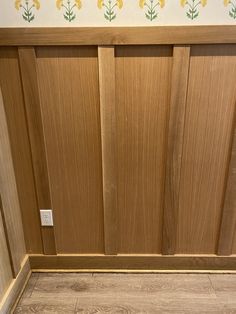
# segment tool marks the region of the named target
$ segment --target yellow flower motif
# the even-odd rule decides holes
[[[15,3],[15,7],[18,11],[20,8],[21,4],[21,0],[16,0]]]
[[[41,9],[40,8],[40,4],[39,0],[33,0],[34,5],[37,10]]]
[[[82,4],[81,0],[75,0],[75,3],[78,9],[81,9],[82,5]]]
[[[181,0],[180,3],[181,1],[181,6],[184,7],[186,5],[187,1],[188,0]]]
[[[56,3],[56,7],[60,10],[62,6],[63,2],[63,0],[57,0]]]
[[[104,1],[102,0],[98,0],[97,3],[98,8],[101,9],[102,9],[102,7],[104,3]]]
[[[228,5],[230,2],[230,0],[224,0],[224,6],[228,6]]]
[[[140,8],[143,8],[146,3],[146,1],[144,0],[140,0],[139,3]]]
[[[201,3],[203,7],[206,6],[207,2],[207,0],[201,0]]]
[[[117,0],[117,2],[116,2],[119,9],[121,9],[123,6],[123,0]]]
[[[159,0],[160,7],[163,8],[165,5],[165,0]]]

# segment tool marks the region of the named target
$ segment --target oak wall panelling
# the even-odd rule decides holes
[[[49,187],[48,175],[45,152],[44,141],[40,108],[40,103],[37,78],[36,62],[36,58],[34,49],[29,47],[28,48],[20,47],[19,50],[19,57],[23,88],[24,92],[25,104],[27,119],[30,141],[34,173],[36,191],[38,207],[38,211],[41,209],[51,209],[51,199]],[[45,254],[52,254],[56,253],[54,234],[54,227],[42,227],[41,230],[43,245],[43,250]]]
[[[9,256],[6,238],[4,224],[3,226],[2,211],[2,207],[1,198],[0,201],[0,279],[1,277],[0,284],[0,302],[4,293],[8,287],[13,277],[12,271],[10,258]]]
[[[218,254],[222,255],[226,255],[235,254],[236,252],[236,237],[236,196],[235,198],[236,192],[236,115],[234,112],[234,121],[232,133],[232,154],[230,155],[229,170],[227,179],[227,183],[225,195],[223,213],[219,241],[218,250]]]
[[[185,120],[186,103],[188,80],[190,53],[190,46],[175,46],[173,53],[173,63],[171,87],[170,112],[169,113],[169,124],[167,132],[168,141],[165,180],[164,202],[163,225],[162,254],[174,254],[176,247],[177,225],[179,205],[179,193],[182,161],[183,139]]]
[[[17,99],[11,102],[8,87],[13,74],[18,88],[19,107],[23,108],[19,124],[14,129],[14,111],[6,109],[11,142],[13,158],[19,195],[21,178],[17,173],[20,162],[14,149],[26,147],[29,154],[28,185],[32,182],[30,203],[32,210],[21,207],[23,219],[28,210],[36,230],[31,232],[24,226],[29,248],[40,253],[43,244],[44,254],[52,254],[56,256],[34,255],[30,257],[32,267],[39,268],[80,268],[123,269],[165,269],[209,269],[233,269],[235,246],[234,157],[236,94],[235,84],[236,62],[235,28],[216,27],[153,28],[78,29],[44,29],[21,29],[22,39],[15,37],[20,30],[9,30],[7,39],[0,30],[0,41],[11,45],[20,43],[18,59],[16,47],[1,47],[0,69],[10,69],[6,79],[0,74],[0,81],[3,86],[3,97],[13,106]],[[53,209],[54,228],[40,228],[38,209],[48,207]],[[25,125],[24,142],[17,142],[16,136],[21,124]]]
[[[185,126],[183,142],[183,150],[179,199],[178,233],[177,238],[177,253],[194,254],[215,254],[217,250],[219,232],[222,208],[222,200],[224,193],[225,177],[227,173],[227,166],[230,147],[231,136],[233,128],[236,95],[235,86],[232,82],[236,76],[236,46],[228,45],[219,45],[221,46],[207,45],[201,46],[195,45],[191,49],[188,90],[186,109]]]
[[[172,46],[125,46],[116,48],[116,106],[117,122],[118,192],[118,210],[119,236],[118,253],[161,253],[163,203],[166,149],[167,142],[166,134],[168,121],[172,64]]]
[[[15,277],[18,273],[21,267],[21,263],[25,255],[25,244],[22,223],[19,200],[18,197],[12,158],[10,143],[6,118],[3,102],[1,90],[0,91],[0,148],[1,146],[0,155],[0,190],[2,210],[1,213],[4,220],[5,228],[7,231],[7,235],[6,237],[9,244],[10,258],[12,264],[13,276]]]
[[[39,222],[38,206],[36,200],[34,181],[34,176],[32,167],[31,152],[29,143],[27,125],[25,117],[24,99],[22,90],[17,48],[13,47],[0,47],[0,85],[2,90],[6,115],[10,139],[12,155],[19,199],[22,214],[22,218],[24,229],[26,248],[28,253],[42,253],[42,243]]]
[[[221,44],[225,43],[236,44],[235,25],[223,25],[219,26],[213,25],[208,26],[164,26],[142,27],[83,27],[75,27],[65,28],[61,27],[53,28],[48,27],[38,28],[0,28],[0,45],[5,46],[33,46],[84,45],[158,45],[163,44],[167,45],[190,44]]]
[[[51,194],[55,225],[55,236],[57,253],[104,253],[104,236],[102,182],[101,134],[99,103],[98,55],[96,47],[39,47],[37,51],[37,64],[43,126]]]
[[[115,90],[115,50],[114,46],[106,47],[98,46],[99,70],[100,102],[101,128],[102,154],[103,184],[104,228],[105,254],[117,254],[117,223],[118,225],[117,216],[117,146],[116,139],[117,141],[116,128],[116,114],[115,101],[116,97]]]

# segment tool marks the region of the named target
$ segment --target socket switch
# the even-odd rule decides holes
[[[40,210],[41,226],[53,226],[53,219],[52,210],[50,209],[42,209]]]

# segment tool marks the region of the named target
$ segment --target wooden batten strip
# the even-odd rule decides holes
[[[138,44],[142,45],[153,44],[199,44],[236,43],[236,25],[209,25],[205,26],[173,26],[139,27],[78,27],[68,28],[64,27],[50,28],[43,27],[39,28],[0,28],[0,45],[4,46],[9,45],[17,46],[24,45],[32,46],[43,45],[121,45]]]
[[[224,203],[222,219],[218,247],[218,255],[228,255],[232,254],[232,250],[233,242],[236,230],[236,119],[234,119],[234,123],[232,133],[233,131],[232,138],[232,148],[230,161],[229,166],[228,179],[227,183]]]
[[[167,156],[164,199],[163,231],[162,250],[162,254],[174,254],[176,245],[177,226],[179,202],[179,187],[180,183],[181,167],[183,143],[183,138],[185,118],[185,112],[187,93],[190,54],[190,46],[175,46],[173,53],[173,66],[171,90],[170,113],[168,136]]]
[[[103,185],[104,220],[105,251],[105,254],[117,254],[117,176],[116,145],[115,141],[116,137],[115,88],[115,58],[114,47],[98,47],[99,73],[100,99],[101,130],[102,152]]]
[[[21,46],[19,49],[19,57],[25,103],[29,135],[31,148],[37,197],[39,209],[48,209],[52,208],[50,194],[48,174],[45,147],[41,114],[40,107],[40,102],[37,78],[36,61],[35,49],[31,47],[26,48]],[[42,227],[41,229],[43,242],[44,254],[56,254],[54,231],[52,226],[50,229]]]

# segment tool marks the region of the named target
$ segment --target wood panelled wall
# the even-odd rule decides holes
[[[0,313],[9,313],[3,308],[7,302],[9,304],[13,301],[8,298],[10,293],[4,298],[6,292],[13,282],[15,282],[14,280],[22,269],[23,262],[26,255],[25,244],[22,221],[15,176],[12,157],[10,141],[8,130],[6,115],[4,108],[1,90],[0,88]],[[11,294],[17,294],[16,291]]]
[[[236,192],[235,125],[236,91],[235,85],[236,71],[236,44],[176,46],[171,45],[91,46],[50,46],[1,48],[0,53],[0,82],[4,97],[12,146],[12,152],[23,219],[27,249],[29,253],[68,254],[210,254],[229,255],[236,252]],[[53,208],[54,228],[40,228],[39,208]]]

